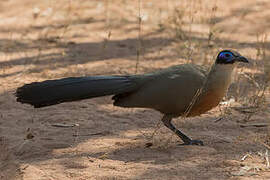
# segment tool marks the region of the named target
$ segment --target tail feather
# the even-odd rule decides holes
[[[137,83],[132,80],[129,76],[94,76],[90,77],[73,77],[55,80],[49,80],[41,82],[36,82],[29,84],[27,84],[17,89],[15,94],[18,102],[30,104],[37,108],[57,104],[64,102],[74,101],[101,96],[119,94],[129,92],[135,90],[137,87]]]

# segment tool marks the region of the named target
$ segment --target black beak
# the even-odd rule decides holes
[[[249,61],[247,60],[248,59],[243,56],[238,56],[234,59],[239,62],[249,63]]]

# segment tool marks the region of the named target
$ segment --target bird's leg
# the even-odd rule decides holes
[[[199,140],[193,140],[191,139],[180,131],[179,129],[175,128],[175,126],[171,123],[172,117],[173,116],[168,115],[164,115],[162,119],[163,124],[168,128],[173,131],[176,135],[180,137],[183,142],[184,142],[183,145],[203,145],[203,142]]]

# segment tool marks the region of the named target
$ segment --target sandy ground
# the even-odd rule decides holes
[[[270,25],[270,2],[266,0],[246,0],[245,2],[236,0],[178,1],[143,1],[139,10],[138,1],[112,0],[102,1],[36,0],[1,0],[0,5],[0,151],[0,179],[12,180],[23,179],[27,180],[98,179],[102,180],[123,179],[219,179],[270,179],[270,173],[267,165],[270,143],[268,126],[270,113],[268,88],[264,93],[263,99],[259,97],[267,75],[269,43],[267,37]],[[69,103],[38,109],[17,103],[13,94],[16,88],[30,82],[63,77],[108,74],[124,74],[143,73],[181,63],[209,64],[218,51],[224,48],[233,48],[250,59],[251,64],[239,67],[233,83],[225,100],[225,104],[230,99],[236,100],[229,105],[222,105],[199,117],[184,119],[179,118],[174,120],[178,127],[193,138],[203,140],[206,146],[178,146],[182,142],[160,123],[161,114],[152,110],[144,109],[123,109],[112,106],[110,97],[99,98]],[[139,26],[138,19],[139,13],[142,18],[141,26]],[[137,64],[138,52],[139,50],[139,63]]]

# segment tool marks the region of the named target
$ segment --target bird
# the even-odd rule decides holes
[[[248,59],[234,50],[222,50],[217,55],[213,64],[209,70],[203,66],[192,64],[182,64],[173,66],[149,73],[129,75],[124,75],[71,77],[40,82],[35,82],[21,86],[15,91],[16,100],[21,103],[29,104],[37,108],[54,105],[61,103],[104,96],[112,95],[113,105],[126,108],[147,108],[157,110],[163,115],[161,120],[165,126],[175,133],[183,142],[182,145],[204,145],[201,140],[192,139],[176,128],[171,119],[183,116],[188,117],[198,116],[210,110],[218,105],[225,95],[232,81],[232,74],[238,62],[249,63]]]

